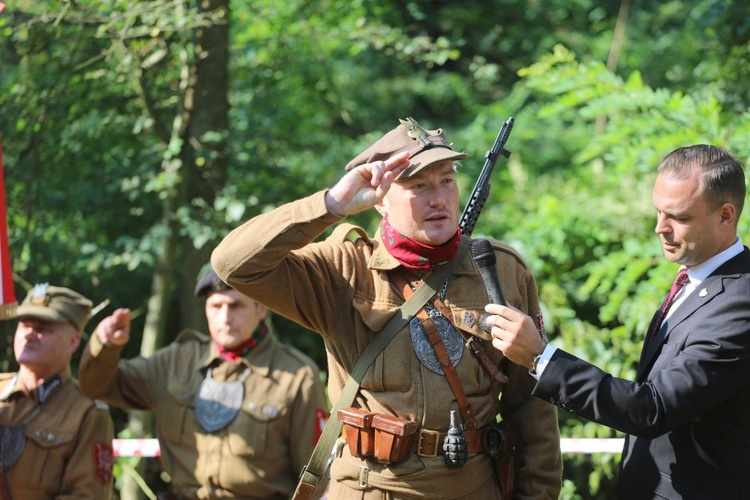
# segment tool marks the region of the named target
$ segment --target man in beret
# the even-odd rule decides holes
[[[39,284],[32,289],[18,308],[18,324],[14,338],[14,353],[19,365],[19,372],[0,374],[0,499],[51,498],[109,499],[112,493],[114,456],[112,449],[113,423],[107,406],[93,401],[82,394],[76,380],[72,378],[69,365],[71,357],[80,344],[82,332],[91,315],[92,303],[81,295],[67,288]]]
[[[328,401],[318,368],[312,360],[294,348],[280,343],[271,332],[265,307],[228,287],[211,269],[197,283],[195,295],[204,299],[210,337],[190,329],[181,332],[174,342],[146,358],[120,359],[120,353],[129,339],[130,310],[119,309],[99,324],[82,357],[79,376],[84,393],[124,408],[154,411],[163,467],[171,478],[171,491],[160,494],[163,499],[205,498],[288,499],[293,492],[299,472],[309,458],[328,416]]]
[[[212,263],[219,276],[235,289],[323,336],[327,350],[330,399],[336,403],[365,348],[398,310],[415,285],[454,259],[459,259],[454,271],[429,304],[440,337],[434,343],[435,329],[419,317],[405,325],[385,347],[364,374],[352,406],[333,416],[343,421],[348,446],[338,447],[330,469],[330,499],[430,498],[439,499],[557,498],[561,487],[561,460],[556,409],[530,396],[534,381],[525,368],[509,363],[490,345],[491,337],[479,327],[488,296],[481,274],[468,252],[459,228],[459,201],[454,162],[468,157],[452,148],[441,130],[426,130],[409,117],[348,164],[346,173],[335,186],[258,216],[231,232],[213,252]],[[543,334],[535,281],[525,261],[508,246],[492,240],[501,284],[509,304],[539,319],[537,326]],[[507,422],[515,422],[522,437],[513,463],[517,469],[514,482],[506,475],[503,480],[484,440],[493,433],[498,416]],[[383,216],[377,235],[370,239],[363,228],[341,223],[325,241],[315,241],[321,234],[347,216],[373,207]],[[444,452],[452,412],[461,416],[463,449],[467,454]],[[482,347],[476,355],[465,344]]]

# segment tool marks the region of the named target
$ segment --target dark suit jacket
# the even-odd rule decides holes
[[[683,302],[662,327],[648,352],[643,353],[636,382],[615,378],[592,365],[561,350],[556,351],[534,390],[535,395],[585,418],[619,430],[627,434],[622,457],[619,484],[620,497],[625,500],[658,498],[711,499],[750,498],[750,338],[750,251],[746,246],[744,251],[721,266],[710,276]]]

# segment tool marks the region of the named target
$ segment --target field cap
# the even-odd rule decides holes
[[[222,280],[211,267],[208,270],[198,282],[194,290],[194,295],[197,297],[202,297],[207,295],[209,291],[220,291],[233,289]]]
[[[409,151],[410,165],[398,175],[397,180],[402,180],[410,177],[434,163],[448,160],[453,161],[465,159],[469,156],[463,152],[455,152],[447,141],[441,129],[430,131],[423,128],[411,117],[404,120],[399,119],[400,124],[348,163],[345,169],[348,171],[360,165],[377,161],[384,161],[394,155],[404,151]]]
[[[91,301],[73,290],[63,287],[49,286],[48,283],[36,284],[28,293],[24,300],[17,310],[17,317],[31,317],[54,322],[69,322],[81,333],[90,318],[93,305]]]

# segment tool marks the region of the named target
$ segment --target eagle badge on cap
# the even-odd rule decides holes
[[[47,305],[50,299],[46,292],[50,283],[35,284],[32,294],[32,303],[36,305]]]
[[[429,133],[417,123],[417,121],[410,117],[409,117],[404,120],[400,119],[399,118],[399,122],[407,128],[407,135],[412,138],[420,142],[425,145],[432,145],[433,143],[431,139],[429,139]]]

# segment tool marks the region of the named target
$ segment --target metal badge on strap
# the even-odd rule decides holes
[[[427,368],[433,372],[442,375],[446,375],[434,349],[430,343],[422,327],[420,318],[415,316],[410,322],[411,339],[416,354],[421,363]],[[463,350],[463,343],[461,335],[458,333],[449,320],[434,308],[429,308],[428,311],[442,339],[452,365],[456,366],[459,362],[462,356]]]
[[[208,368],[206,377],[202,383],[199,392],[196,397],[195,410],[196,419],[207,432],[215,432],[228,426],[237,416],[241,407],[244,397],[244,381],[250,373],[250,368],[247,368],[239,380],[232,382],[222,382],[212,379],[212,369]]]

